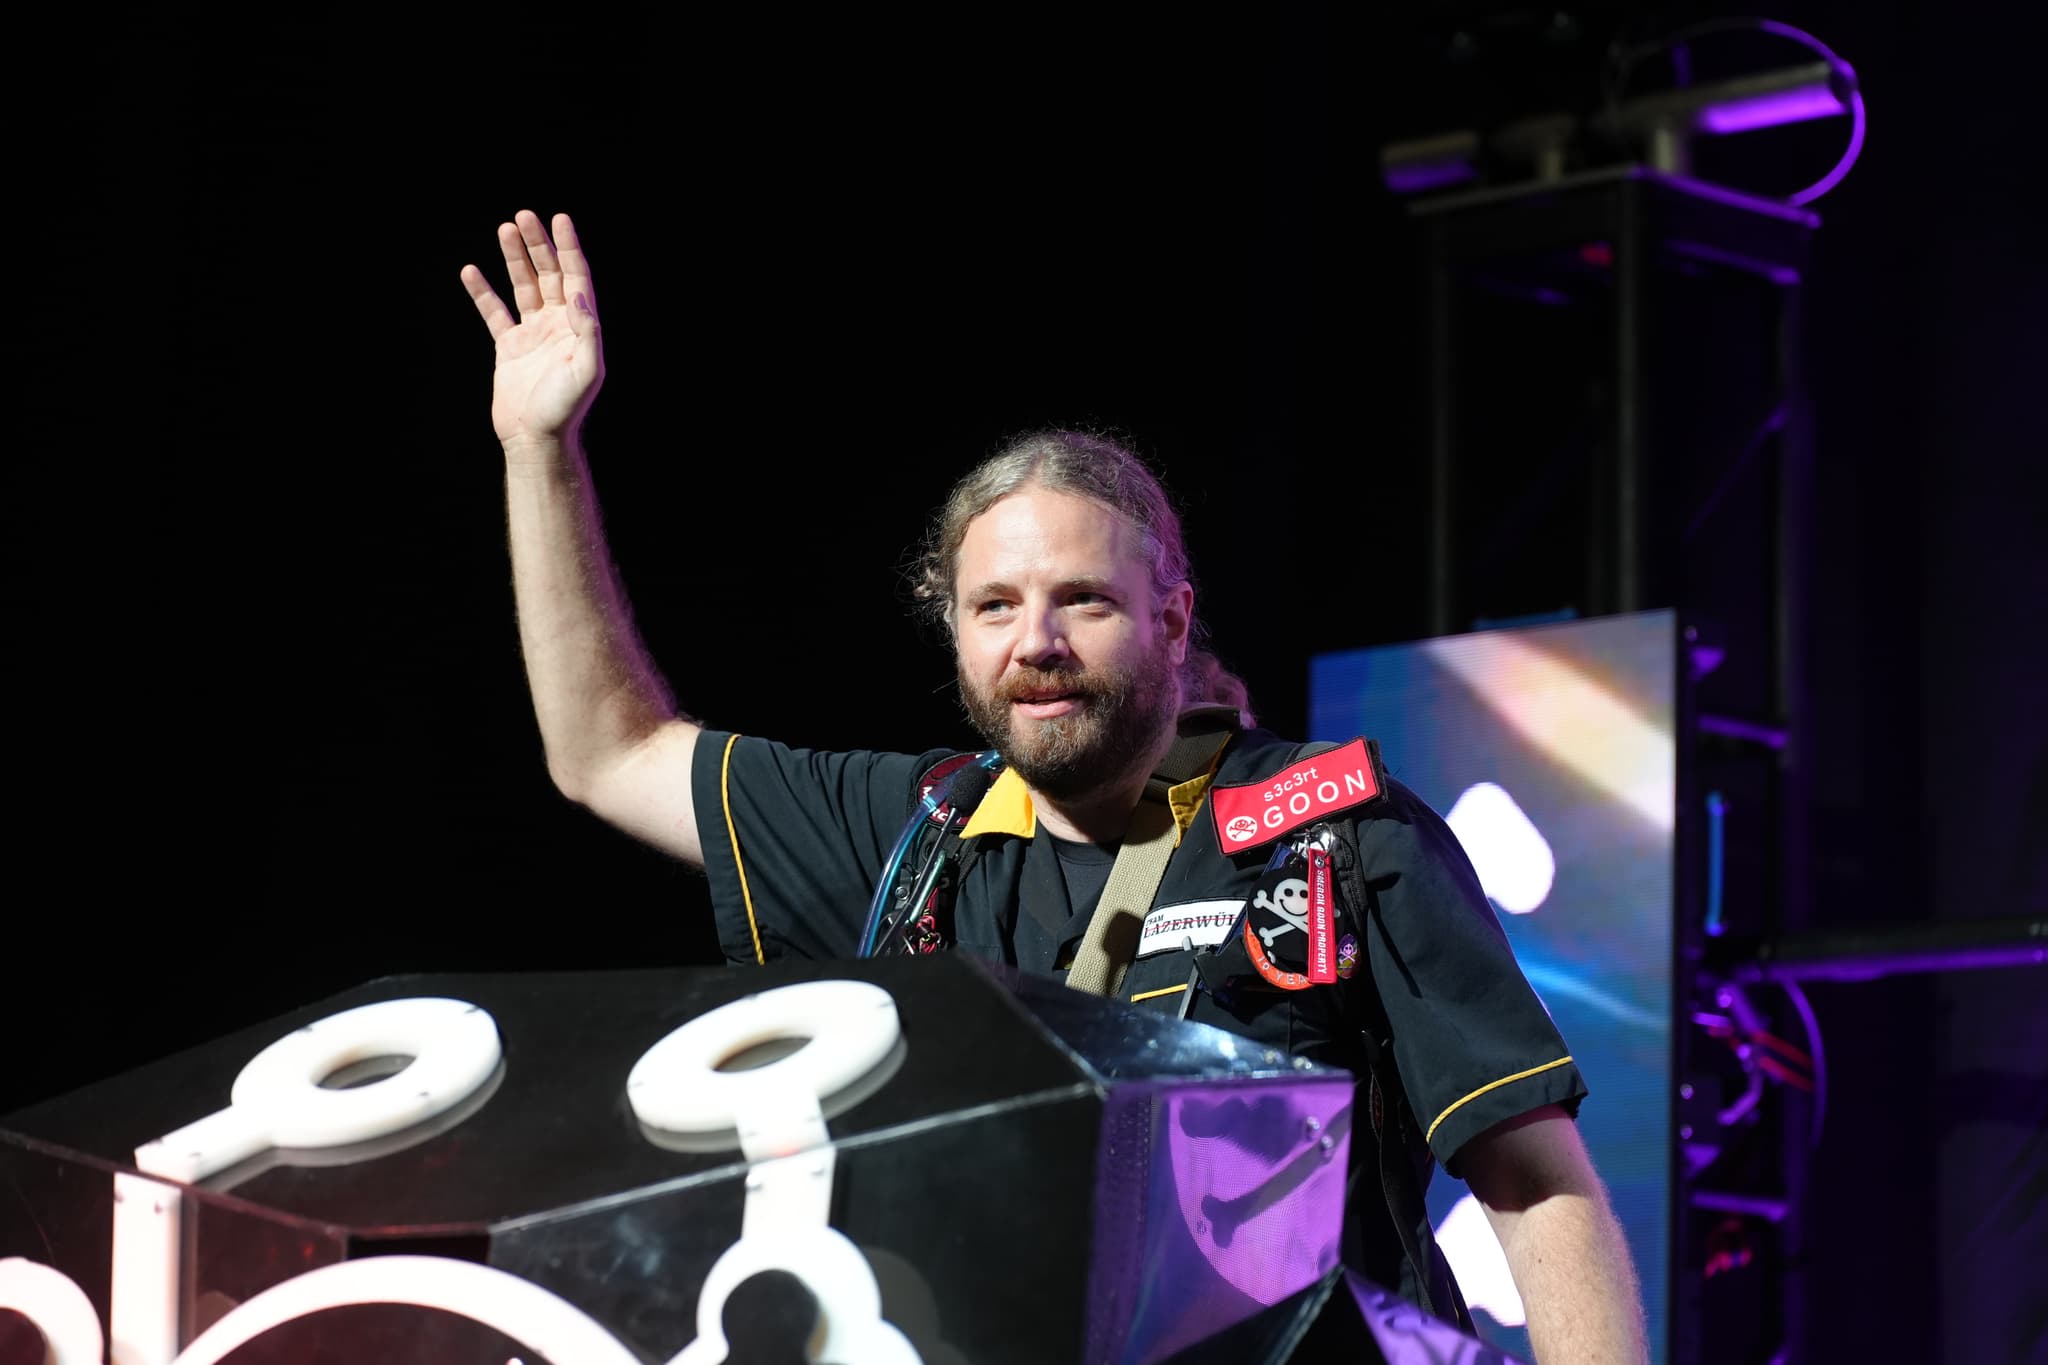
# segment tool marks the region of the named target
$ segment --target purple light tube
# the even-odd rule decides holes
[[[1694,1207],[1714,1211],[1758,1217],[1774,1223],[1782,1222],[1790,1209],[1785,1199],[1707,1190],[1694,1190],[1689,1199]]]
[[[1845,114],[1849,111],[1825,82],[1818,82],[1789,89],[1741,97],[1705,106],[1696,116],[1695,125],[1704,132],[1717,135],[1730,134]]]
[[[1723,715],[1701,714],[1697,718],[1697,728],[1703,732],[1756,743],[1778,750],[1784,749],[1790,737],[1785,727],[1763,724]]]
[[[1463,158],[1425,161],[1398,162],[1384,166],[1383,180],[1389,190],[1396,194],[1413,194],[1467,182],[1475,177],[1475,167]]]

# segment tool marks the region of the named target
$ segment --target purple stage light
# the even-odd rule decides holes
[[[1722,715],[1702,714],[1697,717],[1698,728],[1704,732],[1761,744],[1776,750],[1784,750],[1790,737],[1785,727],[1762,724]]]
[[[1841,115],[1849,111],[1828,86],[1819,84],[1743,97],[1704,107],[1697,115],[1697,124],[1703,131],[1718,135],[1729,134]]]
[[[1464,183],[1474,178],[1475,168],[1465,160],[1440,160],[1391,164],[1384,167],[1383,178],[1388,189],[1397,194],[1413,194]]]

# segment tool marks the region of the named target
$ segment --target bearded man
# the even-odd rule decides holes
[[[971,810],[945,816],[963,854],[943,908],[920,891],[887,926],[896,950],[952,948],[1234,1032],[1299,1057],[1367,1074],[1358,1018],[1377,1020],[1398,1079],[1388,1100],[1415,1122],[1414,1141],[1472,1187],[1508,1256],[1540,1362],[1647,1360],[1638,1296],[1625,1244],[1573,1121],[1586,1088],[1565,1046],[1523,978],[1465,857],[1437,814],[1381,771],[1368,744],[1314,750],[1252,727],[1242,687],[1204,651],[1181,526],[1160,483],[1131,453],[1100,437],[1053,431],[1020,437],[956,485],[928,541],[916,595],[953,638],[962,700],[1001,768]],[[551,776],[563,793],[607,821],[707,872],[725,952],[735,962],[857,956],[875,946],[905,820],[924,821],[919,799],[966,760],[952,754],[816,753],[709,729],[681,714],[637,637],[605,547],[578,431],[604,375],[591,272],[569,219],[522,212],[498,230],[518,317],[471,265],[461,275],[496,345],[493,421],[506,458],[510,534],[522,646]],[[1302,858],[1341,851],[1362,970],[1312,975],[1296,956],[1300,893],[1272,874],[1290,839]],[[1445,1287],[1378,1204],[1347,1219],[1345,1262],[1450,1316]],[[1116,907],[1122,854],[1151,850],[1144,904]],[[1257,903],[1268,921],[1238,934],[1236,910]],[[1244,990],[1209,991],[1207,980],[1248,982]]]

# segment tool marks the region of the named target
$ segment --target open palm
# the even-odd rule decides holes
[[[568,214],[555,215],[552,242],[537,215],[522,209],[512,222],[499,225],[498,234],[518,314],[516,320],[476,265],[464,265],[460,277],[496,343],[492,419],[501,443],[522,439],[560,439],[579,422],[598,392],[603,378],[602,348],[591,274]]]

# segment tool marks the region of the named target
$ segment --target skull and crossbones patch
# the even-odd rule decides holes
[[[1335,912],[1327,852],[1312,842],[1272,861],[1246,906],[1244,943],[1253,966],[1266,982],[1283,990],[1299,990],[1337,980]]]

